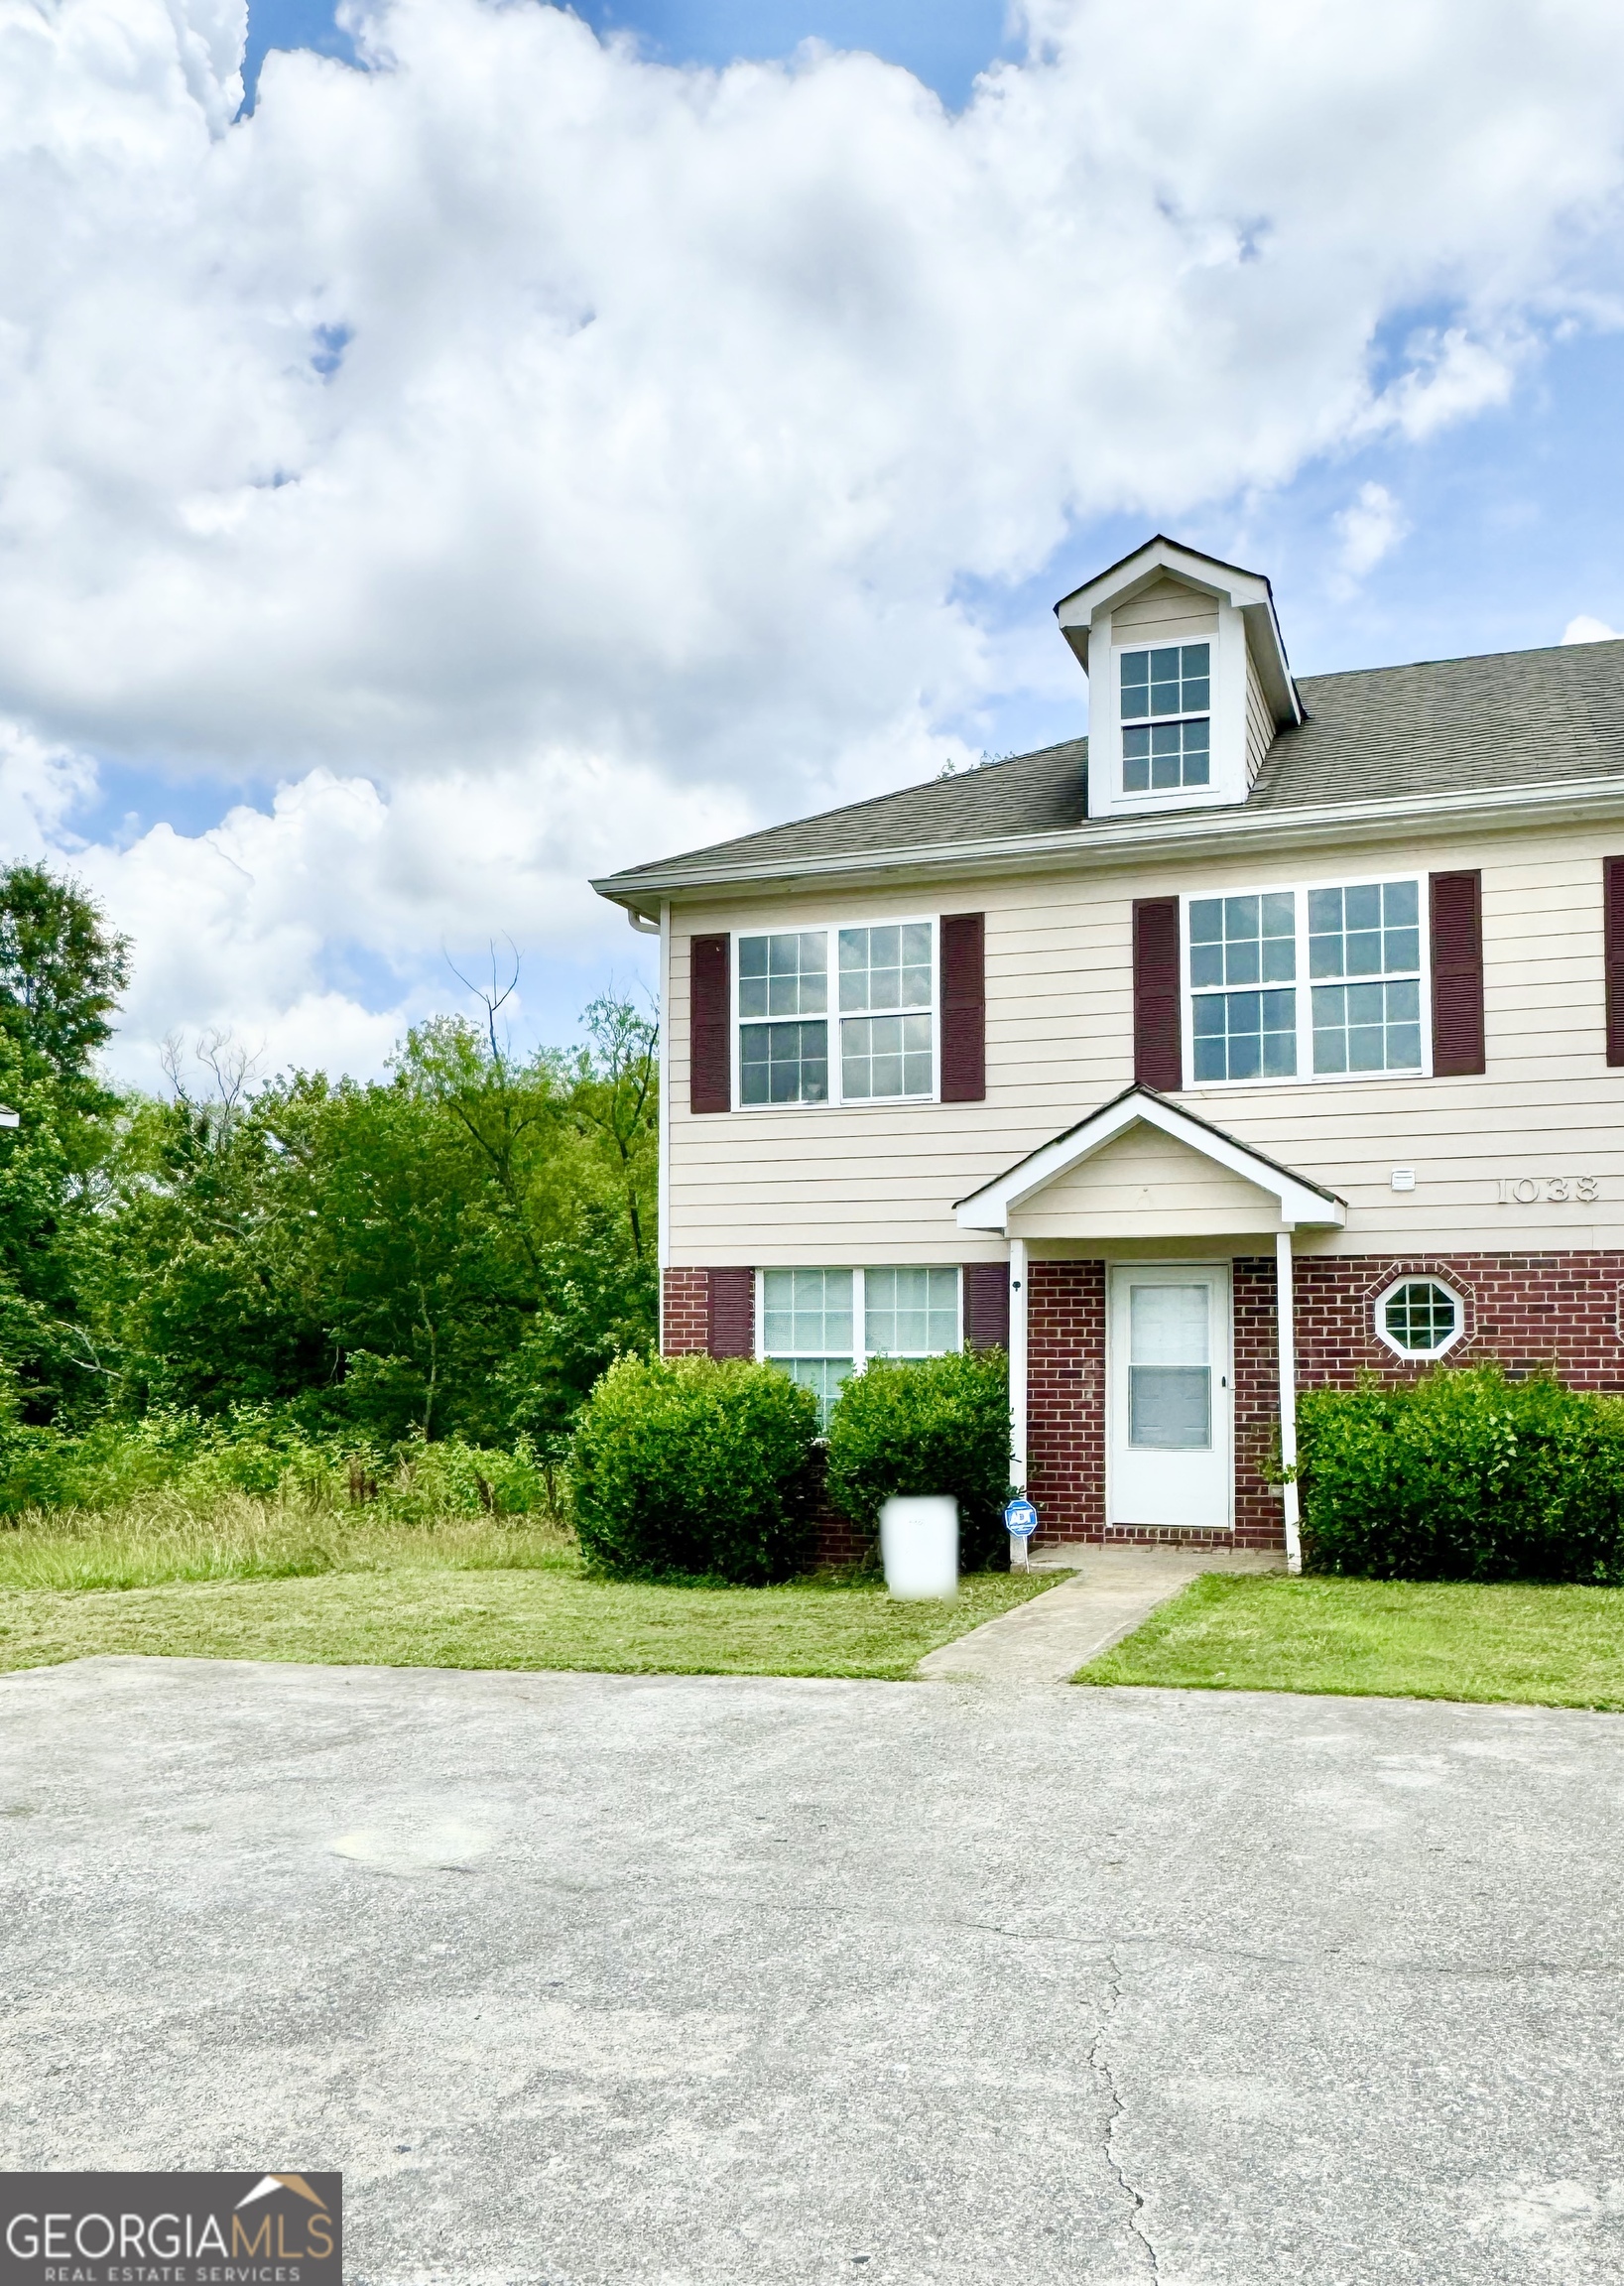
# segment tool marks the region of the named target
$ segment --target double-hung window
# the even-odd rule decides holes
[[[930,1098],[936,1090],[936,927],[929,919],[882,924],[739,937],[737,986],[739,1100],[744,1106]]]
[[[960,1345],[960,1273],[956,1267],[772,1268],[762,1272],[759,1316],[761,1355],[815,1392],[823,1424],[842,1383],[874,1356],[918,1358],[955,1349]]]
[[[1307,894],[1314,1068],[1316,1074],[1421,1071],[1421,947],[1418,880],[1412,880],[1311,890]]]
[[[1424,1072],[1426,974],[1422,954],[1419,880],[1408,879],[1188,899],[1187,913],[1189,1070],[1195,1084]]]
[[[1210,643],[1202,642],[1122,652],[1120,656],[1120,700],[1123,790],[1126,795],[1203,787],[1210,784]]]

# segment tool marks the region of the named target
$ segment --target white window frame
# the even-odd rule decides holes
[[[1391,1281],[1375,1298],[1373,1305],[1373,1325],[1377,1337],[1398,1357],[1408,1362],[1432,1362],[1443,1356],[1463,1338],[1465,1334],[1466,1308],[1464,1297],[1445,1279],[1428,1272],[1406,1274]],[[1423,1284],[1438,1288],[1453,1302],[1456,1314],[1454,1332],[1437,1348],[1424,1350],[1405,1347],[1389,1334],[1386,1324],[1386,1307],[1391,1298],[1404,1287]]]
[[[861,1374],[874,1356],[884,1356],[892,1353],[868,1350],[866,1343],[866,1272],[863,1266],[844,1264],[773,1264],[761,1266],[755,1272],[754,1306],[755,1355],[758,1362],[769,1361],[772,1354],[765,1347],[765,1279],[770,1270],[795,1269],[849,1270],[852,1279],[853,1374]],[[876,1262],[868,1265],[877,1269],[952,1269],[956,1279],[956,1318],[958,1338],[954,1349],[962,1349],[964,1341],[964,1288],[963,1265],[950,1263],[891,1264]],[[955,1351],[931,1351],[928,1355],[951,1354]],[[918,1100],[922,1098],[895,1098],[886,1100]]]
[[[1111,650],[1111,668],[1117,726],[1117,794],[1122,803],[1148,807],[1165,807],[1190,798],[1210,800],[1216,780],[1213,727],[1219,645],[1216,630],[1210,635],[1195,635],[1176,641],[1130,640]],[[1130,719],[1122,712],[1122,665],[1128,657],[1173,648],[1182,650],[1199,642],[1209,647],[1208,701],[1205,711],[1168,716],[1147,715]],[[1206,784],[1129,791],[1126,786],[1126,734],[1131,729],[1179,724],[1204,720],[1208,726],[1208,775]]]
[[[1207,887],[1181,895],[1181,1016],[1183,1071],[1187,1076],[1183,1093],[1202,1093],[1307,1085],[1389,1084],[1432,1078],[1432,996],[1430,923],[1425,869],[1342,873],[1299,882],[1281,881]],[[1313,891],[1413,882],[1418,890],[1421,1062],[1418,1068],[1379,1072],[1317,1073],[1312,1070],[1312,986],[1314,982],[1380,982],[1386,978],[1312,979],[1309,972],[1309,897]],[[1191,979],[1190,904],[1219,898],[1288,894],[1295,898],[1297,975],[1291,984],[1260,984],[1259,989],[1296,989],[1297,1072],[1291,1076],[1197,1080],[1194,1076],[1193,991]],[[1212,991],[1252,989],[1237,985]]]
[[[732,931],[730,950],[730,1062],[732,1100],[738,1110],[751,1115],[815,1113],[832,1109],[879,1110],[940,1102],[940,1042],[941,986],[938,915],[918,913],[901,916],[850,917],[829,923],[796,923],[788,921]],[[921,926],[930,928],[932,984],[931,1031],[932,1084],[928,1093],[844,1098],[839,1034],[837,940],[842,930]],[[825,938],[829,1005],[826,1016],[829,1027],[829,1093],[822,1103],[805,1101],[746,1104],[742,1095],[740,985],[740,949],[745,938],[767,937],[776,934],[822,934]],[[881,1011],[874,1014],[918,1014],[922,1011]],[[782,1021],[817,1021],[816,1017]]]

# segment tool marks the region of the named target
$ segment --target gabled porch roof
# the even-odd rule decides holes
[[[1010,1217],[1043,1191],[1137,1126],[1155,1129],[1277,1202],[1281,1227],[1336,1228],[1345,1225],[1346,1203],[1325,1188],[1298,1174],[1137,1081],[1094,1113],[1031,1153],[957,1205],[955,1213],[960,1227],[1009,1233]]]

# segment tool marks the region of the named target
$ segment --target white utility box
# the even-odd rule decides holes
[[[958,1513],[956,1500],[949,1496],[894,1496],[883,1504],[881,1512],[881,1549],[888,1591],[898,1599],[954,1599],[958,1584]]]

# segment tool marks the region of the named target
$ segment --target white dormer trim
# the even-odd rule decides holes
[[[1337,1196],[1296,1174],[1137,1082],[1098,1111],[1034,1152],[957,1205],[955,1211],[960,1228],[1008,1233],[1009,1217],[1034,1196],[1136,1125],[1151,1125],[1277,1200],[1283,1228],[1339,1228],[1345,1225],[1346,1206]]]
[[[1090,819],[1233,805],[1245,802],[1251,783],[1247,763],[1247,656],[1278,730],[1303,719],[1267,578],[1215,560],[1159,536],[1056,605],[1058,623],[1091,681],[1088,809]],[[1119,627],[1116,616],[1129,602],[1166,577],[1210,600],[1218,621],[1212,656],[1211,778],[1207,787],[1129,793],[1123,786],[1118,660],[1145,639]]]

